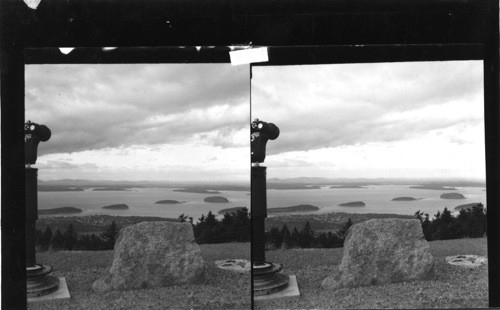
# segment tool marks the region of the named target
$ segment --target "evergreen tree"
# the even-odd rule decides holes
[[[300,233],[298,239],[298,243],[301,248],[307,248],[311,247],[314,237],[314,233],[312,230],[309,222],[306,222],[306,223],[303,229]]]
[[[116,224],[114,220],[107,228],[105,232],[101,234],[101,238],[103,239],[105,248],[108,249],[113,249],[120,230]]]
[[[103,240],[94,234],[91,234],[90,239],[90,248],[93,250],[103,250],[107,248],[104,245],[104,244]]]
[[[286,224],[284,224],[281,231],[282,240],[281,244],[281,248],[284,249],[288,249],[292,247],[293,245],[291,238],[291,234]]]
[[[49,226],[47,226],[42,236],[41,243],[41,247],[43,251],[45,251],[49,249],[53,236],[52,232]]]
[[[64,237],[60,230],[58,228],[52,240],[50,248],[53,250],[59,250],[63,249],[64,243]]]
[[[280,248],[281,246],[282,240],[280,230],[276,227],[272,227],[267,233],[267,242],[270,246],[268,247],[276,248]]]
[[[299,245],[299,241],[300,233],[297,229],[295,226],[290,236],[290,243],[291,247],[295,247]]]
[[[353,224],[353,223],[351,219],[352,218],[348,218],[347,222],[342,226],[340,230],[337,231],[337,234],[341,241],[343,247],[343,245],[344,241],[347,236],[347,234],[349,229]]]
[[[71,223],[68,228],[64,234],[64,246],[63,244],[64,249],[69,250],[73,250],[76,244],[77,239],[77,235],[74,231],[73,225]]]

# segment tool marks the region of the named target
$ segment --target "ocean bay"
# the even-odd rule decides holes
[[[455,187],[457,190],[434,190],[409,188],[412,185],[368,185],[362,188],[337,188],[333,189],[323,185],[320,189],[301,189],[279,190],[271,189],[267,190],[268,208],[277,208],[305,204],[317,206],[321,209],[312,213],[346,212],[351,213],[389,213],[405,215],[412,215],[419,210],[432,216],[446,207],[453,211],[456,206],[464,204],[480,202],[486,206],[486,192],[484,187]],[[114,190],[96,191],[89,189],[82,191],[47,192],[43,191],[38,192],[39,210],[66,207],[74,207],[82,209],[83,213],[59,215],[56,216],[82,216],[96,214],[101,214],[125,216],[154,216],[176,218],[183,213],[196,219],[211,211],[216,214],[219,210],[235,207],[246,207],[250,209],[250,198],[249,191],[220,191],[220,194],[182,192],[174,190],[179,188],[130,188],[129,190],[113,191]],[[463,194],[466,198],[458,200],[441,199],[440,195],[446,192],[454,192]],[[206,203],[203,199],[210,196],[221,196],[228,199],[229,203]],[[129,210],[118,210],[102,209],[104,206],[123,203],[129,206]],[[342,207],[338,204],[362,200],[367,205],[363,207]],[[184,202],[179,204],[155,204],[155,202],[166,199]],[[412,201],[390,201],[397,197],[411,197],[419,199]]]
[[[250,196],[248,191],[219,191],[220,194],[196,193],[173,191],[180,188],[131,188],[128,190],[103,190],[95,191],[91,189],[87,189],[83,191],[39,191],[38,196],[38,208],[42,210],[65,207],[73,207],[82,209],[83,213],[65,214],[60,214],[55,216],[81,216],[99,214],[125,216],[154,216],[170,218],[176,218],[183,214],[198,219],[203,214],[206,216],[210,210],[215,214],[222,209],[234,207],[250,207]],[[210,196],[221,196],[228,199],[229,203],[206,203],[203,199]],[[119,210],[103,209],[102,207],[115,204],[125,204],[130,207],[126,210]],[[183,202],[178,204],[155,204],[155,202],[168,199]]]
[[[351,213],[388,213],[406,215],[412,215],[419,210],[432,216],[446,207],[453,212],[457,205],[480,202],[486,207],[486,192],[484,187],[455,187],[456,190],[433,190],[409,188],[414,185],[367,185],[366,187],[358,188],[337,188],[333,189],[328,186],[321,186],[321,189],[277,190],[267,190],[268,208],[278,208],[304,204],[308,204],[316,206],[320,208],[316,213],[344,212]],[[454,192],[463,194],[467,199],[443,199],[439,196],[446,192]],[[354,202],[355,201],[362,201],[367,205],[363,207],[344,207],[338,205],[342,203]],[[390,201],[397,197],[411,197],[419,199],[412,201]],[[310,212],[302,212],[305,214]]]

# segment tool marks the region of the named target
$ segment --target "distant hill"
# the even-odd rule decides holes
[[[269,183],[268,181],[267,185],[267,189],[284,190],[289,190],[308,189],[318,189],[322,188],[316,185],[307,185],[301,184],[283,183],[284,184],[276,183]]]
[[[445,194],[441,194],[440,197],[442,199],[466,199],[466,197],[459,193],[443,193]]]
[[[268,208],[267,211],[269,214],[284,213],[303,212],[316,211],[320,209],[321,208],[311,205],[295,205],[295,206],[276,208]]]
[[[434,184],[430,184],[428,185],[422,185],[412,186],[409,188],[416,189],[434,190],[456,190],[456,188],[452,187],[448,187],[441,185]]]
[[[341,228],[349,218],[355,223],[358,223],[369,219],[380,218],[392,218],[415,219],[414,215],[385,214],[365,213],[356,213],[334,212],[332,213],[322,213],[300,214],[287,214],[272,216],[268,217],[265,221],[265,225],[267,230],[273,227],[282,228],[283,224],[287,225],[290,231],[297,227],[299,231],[303,229],[305,223],[308,222],[311,224],[311,228],[316,231],[335,231]]]
[[[74,179],[62,179],[58,180],[39,180],[38,185],[49,186],[80,187],[89,188],[107,187],[130,188],[183,188],[200,187],[209,190],[241,191],[249,191],[250,189],[249,182],[233,181],[221,181],[220,183],[216,181],[180,181],[160,180],[156,181],[146,180],[133,181],[123,180],[96,180]]]
[[[42,184],[44,185],[38,185],[37,189],[39,190],[37,191],[48,192],[57,192],[76,191],[84,191],[84,189],[80,187],[71,186],[53,185],[48,185]]]
[[[227,213],[235,213],[240,210],[247,208],[245,207],[232,207],[234,208],[229,208],[223,209],[219,211],[218,210],[218,214],[223,215]]]
[[[331,189],[356,189],[354,188],[362,189],[366,189],[367,187],[359,185],[349,184],[345,184],[341,185],[337,185],[328,187]]]
[[[48,216],[40,217],[36,223],[36,228],[45,230],[48,225],[54,233],[59,228],[62,232],[66,231],[69,225],[73,224],[76,233],[100,233],[106,230],[107,227],[114,221],[119,228],[122,228],[134,224],[146,221],[165,221],[178,222],[178,219],[155,217],[129,216],[96,215],[90,215],[86,216]]]
[[[73,207],[59,207],[61,208],[45,209],[39,209],[38,212],[39,215],[46,215],[65,214],[70,214],[81,213],[83,212],[81,209]]]
[[[421,178],[417,179],[407,178],[333,178],[311,177],[299,177],[295,178],[286,178],[282,179],[278,178],[273,178],[267,179],[268,183],[295,184],[322,185],[356,185],[360,186],[371,185],[413,185],[435,187],[441,186],[444,187],[485,187],[486,185],[485,181],[470,179],[425,179]]]
[[[454,209],[458,211],[462,210],[463,209],[471,209],[475,206],[481,204],[480,202],[475,202],[477,203],[472,203],[460,205],[455,207]]]
[[[172,191],[177,192],[184,192],[191,193],[208,194],[220,194],[220,192],[216,190],[208,190],[204,188],[198,187],[194,187],[192,188],[175,189]]]

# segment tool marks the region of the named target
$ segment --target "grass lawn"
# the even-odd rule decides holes
[[[96,293],[91,290],[92,283],[98,278],[109,272],[113,259],[113,251],[66,251],[37,253],[37,263],[54,266],[55,270],[52,275],[66,278],[71,296],[71,300],[63,301],[57,301],[29,304],[29,309],[152,309],[251,309],[251,296],[250,273],[242,274],[216,268],[214,264],[214,260],[241,258],[250,260],[250,243],[229,243],[227,244],[209,244],[200,246],[203,258],[206,263],[206,283],[199,285],[183,285],[167,287],[126,291],[116,291],[104,293]]]
[[[431,251],[436,261],[436,279],[429,281],[419,281],[358,288],[345,288],[337,290],[324,290],[321,286],[321,282],[336,269],[342,258],[343,248],[329,249],[300,249],[269,251],[265,254],[268,261],[284,264],[284,273],[296,275],[301,296],[297,298],[286,298],[269,301],[255,301],[255,309],[330,309],[334,309],[415,308],[475,308],[488,306],[488,280],[487,265],[474,270],[470,270],[447,264],[444,260],[445,256],[464,254],[487,255],[487,247],[486,238],[479,239],[461,239],[430,242]]]

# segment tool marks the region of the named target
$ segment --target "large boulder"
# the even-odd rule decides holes
[[[349,230],[344,245],[344,250],[342,260],[337,272],[323,280],[322,287],[326,289],[335,289],[345,287],[353,287],[374,285],[407,281],[431,279],[434,275],[434,262],[428,243],[424,238],[423,231],[419,220],[405,219],[373,219],[352,226]]]
[[[199,246],[195,241],[192,227],[190,223],[170,222],[144,222],[127,227],[121,230],[114,247],[114,258],[109,274],[95,281],[92,286],[94,291],[101,292],[112,290],[124,290],[159,287],[173,285],[204,282],[205,278],[204,274],[205,266]]]

